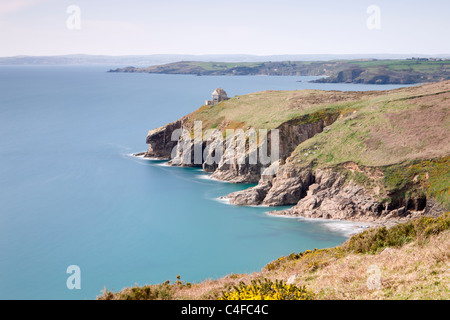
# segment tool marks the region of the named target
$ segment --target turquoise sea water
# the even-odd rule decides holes
[[[380,86],[306,83],[311,77],[202,77],[190,76],[107,73],[108,67],[2,66],[0,70],[0,299],[95,299],[104,287],[117,291],[127,286],[157,283],[175,279],[179,273],[184,281],[195,282],[228,274],[257,271],[272,260],[292,252],[338,245],[346,239],[345,229],[352,226],[347,223],[287,219],[268,216],[264,207],[236,207],[217,201],[218,197],[249,186],[231,184],[210,180],[200,169],[167,167],[161,162],[138,159],[128,154],[146,150],[145,138],[148,130],[168,123],[198,108],[216,87],[223,87],[231,96],[269,89],[287,90],[310,88],[341,90],[370,90],[389,89],[395,86]],[[68,265],[79,265],[81,272],[81,290],[69,290],[66,285]]]

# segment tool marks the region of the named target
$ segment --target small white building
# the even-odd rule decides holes
[[[212,96],[211,100],[208,100],[204,103],[207,105],[215,105],[222,101],[228,100],[229,99],[226,92],[221,88],[219,88],[212,92]]]

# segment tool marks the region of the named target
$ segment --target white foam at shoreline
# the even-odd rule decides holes
[[[228,181],[221,180],[213,177],[211,173],[207,173],[201,170],[200,171],[204,172],[204,174],[200,174],[195,176],[199,179],[205,180],[218,182],[223,183],[227,183],[227,184],[231,183],[232,185],[232,182]]]
[[[219,180],[219,179],[212,177],[212,175],[208,177],[208,179],[213,181],[225,183],[230,183],[227,181]]]
[[[170,167],[174,167],[168,163],[168,161],[164,162],[158,163],[155,163],[155,165],[159,166]]]
[[[322,223],[320,223],[329,229],[334,230],[332,231],[342,232],[347,236],[351,236],[355,234],[359,233],[365,230],[370,227],[370,225],[362,223],[351,222],[343,221],[327,221]]]
[[[209,176],[211,175],[205,174],[197,174],[195,177],[202,180],[207,180],[209,181],[214,180]]]
[[[144,157],[143,153],[142,155],[137,155],[134,153],[127,153],[126,155],[130,157],[143,158]]]
[[[155,161],[168,161],[168,160],[157,158],[150,157],[140,156],[134,156],[144,160]]]
[[[141,155],[137,155],[134,153],[126,153],[128,154],[124,154],[129,157],[136,158],[144,160],[155,161],[167,161],[169,160],[153,157],[147,157],[143,154]]]
[[[299,221],[312,222],[319,224],[333,231],[341,233],[348,237],[350,237],[355,234],[359,233],[373,226],[374,225],[370,223],[339,220],[335,220],[316,218],[308,218],[297,216],[282,215],[278,215],[275,213],[266,212],[267,215],[276,218],[295,219]]]
[[[223,197],[216,197],[218,198],[214,198],[214,200],[227,205],[231,205],[230,200],[230,199]]]

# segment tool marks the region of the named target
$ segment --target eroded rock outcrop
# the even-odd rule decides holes
[[[340,172],[329,168],[315,170],[314,175],[315,182],[310,185],[305,196],[300,199],[295,206],[288,210],[273,212],[273,214],[295,216],[310,218],[318,218],[343,220],[366,221],[370,222],[377,221],[386,221],[393,220],[398,221],[410,219],[424,215],[437,216],[443,212],[441,207],[430,200],[428,206],[421,205],[421,198],[414,198],[405,200],[405,201],[385,203],[375,196],[372,192],[348,179]]]
[[[147,151],[144,156],[150,158],[167,159],[171,159],[171,154],[174,147],[177,146],[178,141],[172,141],[172,135],[174,131],[181,128],[183,120],[181,119],[174,122],[168,124],[162,127],[151,130],[147,135],[146,142],[149,146]]]
[[[290,165],[282,165],[275,175],[263,175],[257,186],[244,190],[232,193],[225,197],[229,200],[231,204],[242,205],[257,205],[278,206],[295,204],[303,197],[304,197],[309,186],[314,180],[311,169],[310,167],[302,168]]]
[[[246,143],[246,140],[236,140],[232,149],[226,140],[207,139],[201,143],[200,150],[195,150],[196,147],[191,139],[192,124],[187,116],[165,126],[152,130],[148,134],[146,141],[149,147],[145,157],[169,160],[169,165],[180,166],[198,166],[203,168],[205,172],[211,172],[213,178],[234,183],[258,183],[262,177],[262,172],[270,166],[273,162],[252,161],[248,145],[243,148],[247,150],[244,154],[235,151],[239,148],[239,143]],[[277,142],[278,158],[284,161],[300,143],[321,132],[338,118],[339,113],[326,111],[310,114],[287,121],[276,128],[279,134]],[[305,183],[302,176],[297,178],[295,174],[291,174],[292,178],[287,182],[280,178],[274,181],[274,186],[269,190],[273,195],[267,205],[293,204],[303,192],[302,187]],[[267,156],[272,156],[272,132],[268,131],[266,149]],[[222,143],[223,154],[219,156],[214,152],[218,143]],[[262,144],[260,143],[254,152],[260,157]],[[200,163],[195,155],[195,151],[201,154]],[[284,187],[288,187],[285,192],[280,192]],[[265,183],[271,183],[266,176]],[[288,172],[288,167],[283,171]],[[265,195],[261,190],[261,196]],[[253,199],[252,203],[258,201]],[[285,175],[290,173],[281,173]],[[266,185],[263,189],[267,189]]]
[[[350,181],[346,181],[345,177],[341,173],[333,171],[332,169],[317,169],[314,174],[315,178],[315,182],[309,186],[305,197],[301,198],[294,207],[278,214],[283,214],[313,218],[339,219],[348,220],[371,221],[379,218],[383,211],[384,206],[362,187]]]

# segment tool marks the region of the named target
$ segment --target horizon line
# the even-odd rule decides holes
[[[429,56],[450,55],[450,53],[438,53],[434,54],[416,53],[294,53],[272,54],[259,54],[237,53],[208,53],[202,54],[180,53],[163,53],[141,54],[123,54],[117,55],[101,54],[79,53],[71,53],[69,54],[38,55],[19,54],[8,56],[0,56],[0,58],[9,58],[32,57],[59,57],[82,56],[92,56],[115,57],[128,57],[133,56],[137,57],[142,56],[207,56],[250,56],[261,57],[284,56],[349,56],[353,56],[384,55],[414,55]]]

